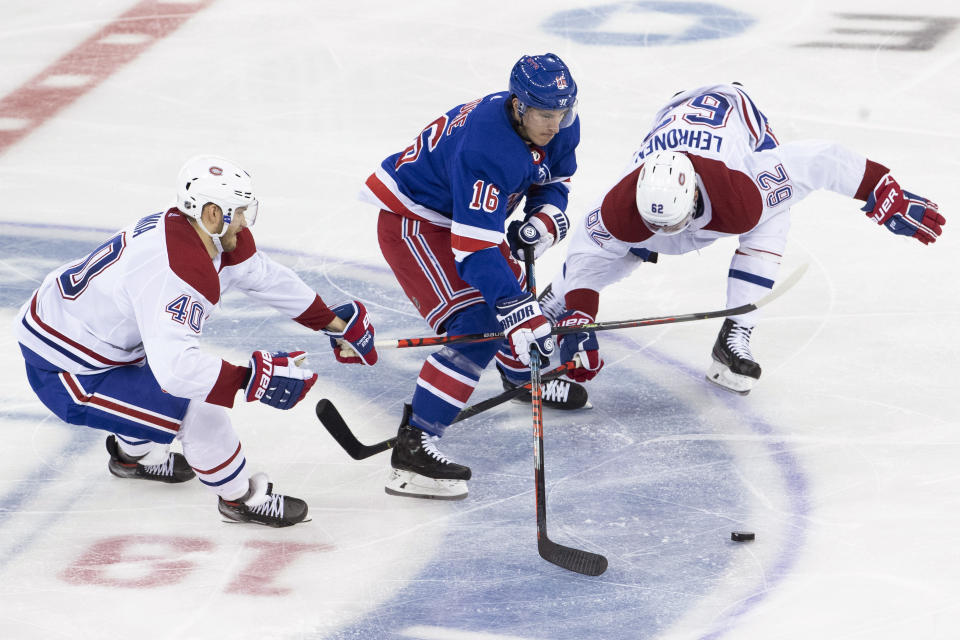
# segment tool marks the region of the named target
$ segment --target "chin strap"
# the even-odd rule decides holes
[[[197,222],[200,229],[210,237],[219,255],[224,252],[220,239],[226,232],[230,223],[230,217],[225,215],[223,218],[223,226],[220,232],[215,234],[207,229],[202,219],[194,218]]]

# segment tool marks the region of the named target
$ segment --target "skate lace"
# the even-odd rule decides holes
[[[566,402],[568,397],[571,386],[569,383],[559,380],[552,380],[543,386],[543,399],[548,401],[561,402]]]
[[[553,323],[557,320],[564,310],[564,301],[554,294],[551,287],[549,285],[539,300],[540,307],[545,317]]]
[[[284,509],[284,495],[267,494],[267,500],[261,504],[254,507],[248,507],[250,512],[273,518],[283,519]]]
[[[753,361],[754,359],[750,349],[750,340],[753,329],[736,324],[731,327],[726,339],[726,344],[730,351],[739,358]]]
[[[442,464],[447,464],[451,462],[436,448],[436,442],[440,438],[437,436],[431,436],[425,433],[421,436],[422,451]]]
[[[174,472],[174,457],[171,453],[167,458],[165,462],[156,465],[144,466],[144,469],[147,474],[157,476],[173,476]]]

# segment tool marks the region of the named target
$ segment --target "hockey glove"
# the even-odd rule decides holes
[[[569,221],[566,213],[551,205],[544,205],[539,211],[529,216],[523,221],[516,220],[510,223],[507,232],[507,239],[512,255],[518,260],[523,261],[523,250],[528,246],[533,246],[535,258],[539,258],[547,249],[563,240],[569,227]]]
[[[862,210],[871,218],[895,234],[913,237],[925,245],[934,242],[941,233],[946,220],[939,212],[937,205],[931,201],[901,189],[896,180],[888,173],[877,183]]]
[[[509,342],[512,353],[523,365],[530,366],[530,348],[535,342],[541,355],[548,356],[554,352],[554,343],[551,333],[551,325],[543,315],[539,305],[532,294],[528,292],[516,296],[500,299],[496,305],[497,318],[504,334]]]
[[[330,338],[330,343],[337,361],[342,363],[374,365],[379,358],[374,344],[375,329],[368,316],[364,305],[357,300],[343,303],[331,308],[334,314],[346,321],[346,328],[341,332],[323,330]],[[340,341],[347,343],[352,350],[352,355],[349,350],[346,355],[341,351]]]
[[[571,333],[559,336],[560,358],[564,363],[576,359],[579,366],[565,374],[577,382],[583,382],[593,379],[604,365],[604,360],[600,357],[598,341],[594,332],[585,332]],[[580,326],[593,323],[594,319],[582,311],[572,310],[562,315],[557,321],[557,327],[563,327]]]
[[[306,352],[300,351],[271,353],[261,350],[253,352],[249,365],[252,371],[245,389],[246,400],[250,402],[258,400],[270,406],[280,409],[291,409],[302,399],[317,381],[317,374],[300,366],[305,363]]]

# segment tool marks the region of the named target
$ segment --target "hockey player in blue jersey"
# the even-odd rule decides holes
[[[533,296],[524,290],[521,247],[532,245],[537,256],[564,238],[567,228],[568,181],[576,169],[575,151],[579,141],[576,82],[558,55],[523,56],[510,71],[509,88],[454,107],[428,124],[407,148],[386,158],[367,180],[364,197],[380,208],[378,234],[381,251],[411,302],[437,333],[462,334],[504,331],[504,343],[488,342],[448,345],[429,356],[421,369],[410,406],[406,404],[391,461],[393,470],[385,489],[389,494],[458,500],[466,496],[470,468],[450,462],[437,450],[435,442],[465,405],[486,366],[495,357],[506,389],[529,381],[529,348],[535,341],[543,355],[554,351],[549,324]],[[585,389],[562,379],[544,387],[545,404],[558,408],[580,408],[587,402]],[[524,199],[523,218],[513,221],[505,234],[506,220]]]

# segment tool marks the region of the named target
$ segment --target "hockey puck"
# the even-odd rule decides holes
[[[751,541],[755,539],[755,533],[746,531],[732,531],[731,534],[731,540],[738,542]]]

